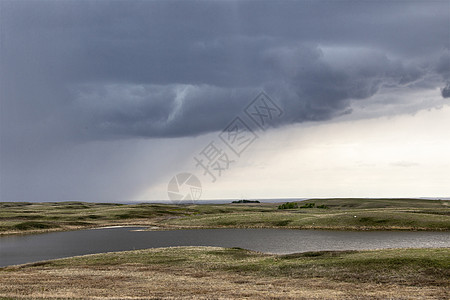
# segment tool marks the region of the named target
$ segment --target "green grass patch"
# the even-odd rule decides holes
[[[15,202],[0,202],[0,232],[8,233],[45,230],[49,228],[70,229],[74,226],[83,227],[102,226],[128,224],[152,224],[163,227],[221,227],[271,227],[309,229],[366,230],[450,230],[450,201],[438,200],[402,199],[312,199],[300,202],[290,202],[281,204],[255,203],[192,205],[143,204],[130,204],[71,202],[51,202],[37,203]]]

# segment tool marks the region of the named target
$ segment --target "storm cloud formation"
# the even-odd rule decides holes
[[[450,69],[449,48],[450,25],[448,1],[415,2],[323,1],[176,1],[0,1],[1,50],[0,89],[1,105],[1,158],[3,171],[16,166],[14,160],[20,158],[21,163],[34,160],[41,153],[48,155],[56,147],[82,142],[137,138],[185,137],[221,130],[262,89],[279,102],[285,113],[279,125],[308,121],[324,121],[351,112],[354,101],[368,101],[381,90],[398,89],[441,89],[443,98],[449,96]]]
[[[22,118],[22,114],[31,114],[39,123],[56,114],[67,115],[50,125],[67,127],[74,134],[94,139],[117,136],[184,136],[219,130],[262,88],[278,99],[290,114],[282,120],[287,123],[308,120],[325,120],[349,111],[351,100],[371,98],[382,87],[407,86],[434,74],[440,74],[443,81],[434,83],[443,86],[449,75],[449,25],[448,2],[417,3],[291,2],[280,4],[273,2],[157,2],[151,1],[103,3],[99,2],[14,2],[2,1],[2,99],[6,120]],[[21,106],[14,117],[11,106]]]

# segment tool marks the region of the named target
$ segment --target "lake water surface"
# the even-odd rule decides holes
[[[239,247],[269,253],[285,254],[298,252],[328,250],[355,250],[362,249],[444,247],[450,247],[450,232],[442,232],[368,231],[364,232],[352,231],[298,230],[278,229],[203,229],[152,231],[137,231],[142,227],[122,227],[118,228],[95,229],[30,235],[0,237],[0,267],[65,257],[105,252],[175,246],[206,246]]]

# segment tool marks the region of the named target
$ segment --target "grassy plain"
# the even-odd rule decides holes
[[[418,299],[449,299],[448,288],[450,284],[450,248],[438,249],[395,249],[364,251],[313,252],[288,255],[269,255],[237,248],[232,249],[213,247],[175,247],[99,254],[0,268],[0,299]],[[124,204],[73,202],[45,203],[0,203],[0,234],[5,235],[67,230],[118,225],[154,226],[163,229],[202,228],[281,228],[349,230],[450,230],[450,200],[384,199],[314,199],[299,203],[298,207],[293,209],[278,209],[278,203],[205,205]]]
[[[448,287],[450,282],[450,249],[396,249],[365,251],[312,252],[288,255],[269,255],[237,248],[199,247],[175,247],[99,254],[56,260],[12,267],[0,268],[0,299],[268,299],[449,299]]]
[[[225,204],[179,205],[157,204],[117,204],[107,203],[61,202],[28,203],[24,202],[0,202],[0,235],[68,230],[103,226],[130,225],[155,226],[161,228],[282,228],[309,229],[356,230],[450,230],[450,200],[384,199],[314,199],[304,203],[315,203],[315,208],[306,208],[278,209],[278,204],[265,203],[257,204]],[[327,208],[316,208],[322,206]]]

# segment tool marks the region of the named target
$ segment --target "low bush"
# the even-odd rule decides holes
[[[278,209],[293,209],[298,208],[298,204],[295,202],[289,202],[282,204],[278,206]]]
[[[299,208],[314,208],[315,207],[315,203],[306,203]]]
[[[323,204],[322,205],[318,205],[317,208],[322,209],[328,209],[329,207]]]

